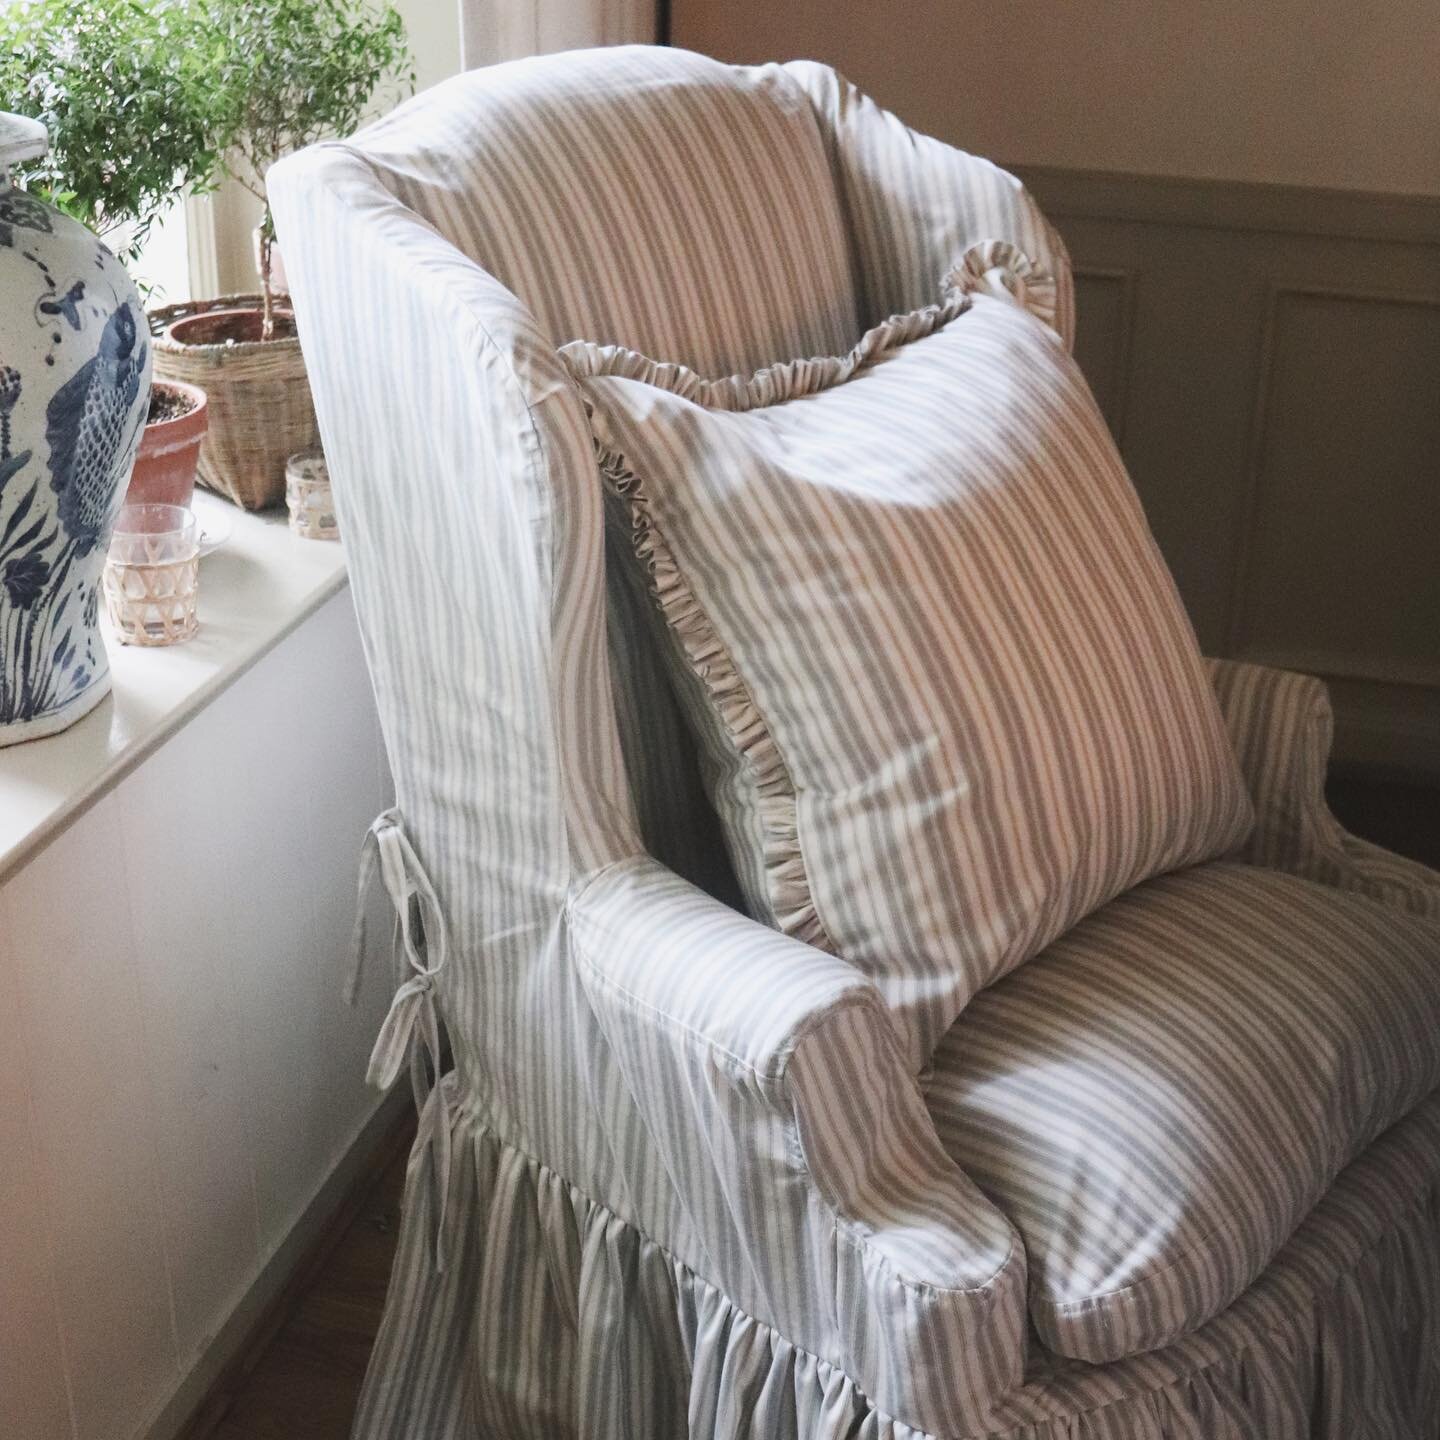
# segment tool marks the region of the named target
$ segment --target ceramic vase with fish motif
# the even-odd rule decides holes
[[[98,625],[98,592],[112,523],[124,494],[150,401],[151,349],[141,299],[123,266],[91,231],[12,183],[7,168],[45,153],[48,142],[43,126],[23,117],[0,114],[0,746],[62,731],[96,706],[111,688],[108,661]]]

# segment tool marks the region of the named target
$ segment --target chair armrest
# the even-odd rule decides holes
[[[942,278],[972,245],[993,239],[1011,243],[1055,281],[1054,327],[1069,349],[1074,333],[1073,278],[1064,243],[1018,178],[987,161],[913,130],[827,66],[813,61],[792,61],[781,67],[806,94],[819,123],[853,239],[858,291],[867,325],[938,300]]]
[[[1325,780],[1333,733],[1333,717],[1326,688],[1318,678],[1231,660],[1209,659],[1205,663],[1256,812],[1256,827],[1239,857],[1255,865],[1285,871],[1416,913],[1440,918],[1440,874],[1347,833],[1332,814],[1325,797]]]
[[[1022,1379],[1025,1355],[1025,1256],[1013,1228],[944,1154],[875,988],[850,965],[732,912],[645,856],[636,856],[595,873],[571,899],[571,936],[581,982],[669,1183],[678,1187],[694,1233],[664,1237],[663,1243],[757,1319],[850,1377],[879,1409],[929,1433],[980,1433],[994,1404]]]

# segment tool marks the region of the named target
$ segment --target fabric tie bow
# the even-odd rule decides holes
[[[365,954],[365,908],[377,869],[396,913],[392,946],[403,951],[410,973],[396,991],[371,1053],[366,1083],[385,1091],[394,1083],[407,1056],[418,1117],[418,1136],[431,1158],[436,1207],[435,1262],[437,1270],[445,1269],[444,1237],[451,1165],[450,1115],[441,1072],[440,1025],[434,985],[448,958],[448,936],[436,894],[403,828],[400,813],[394,808],[383,811],[367,831],[360,858],[357,911],[352,940],[352,966],[344,997],[352,1006],[357,998]]]

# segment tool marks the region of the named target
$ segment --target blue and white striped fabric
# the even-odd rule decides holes
[[[695,1437],[899,1440],[987,1435],[1044,1440],[1356,1436],[1368,1414],[1421,1414],[1434,1401],[1440,1283],[1434,1263],[1439,1136],[1433,1103],[1388,1133],[1349,1168],[1258,1282],[1217,1320],[1162,1351],[1101,1367],[1071,1366],[1027,1344],[1025,1256],[1013,1226],[941,1147],[873,987],[846,963],[754,923],[678,879],[643,851],[683,833],[694,786],[670,787],[674,714],[651,706],[655,659],[607,597],[602,493],[582,405],[555,347],[582,338],[659,351],[721,376],[805,354],[840,354],[892,294],[874,288],[887,270],[846,210],[843,167],[888,150],[898,195],[947,197],[984,226],[876,206],[868,223],[933,284],[929,245],[949,256],[987,238],[1015,243],[1057,276],[1057,324],[1069,306],[1064,257],[1014,180],[941,146],[904,147],[904,131],[813,66],[730,69],[682,52],[625,49],[545,58],[467,75],[422,96],[366,134],[283,161],[269,176],[398,795],[402,895],[427,878],[445,921],[445,964],[423,990],[449,1030],[456,1066],[439,1087],[452,1152],[445,1181],[432,1129],[413,1159],[394,1278],[356,1424],[359,1440]],[[412,973],[435,968],[417,937]],[[616,713],[637,722],[622,747]]]

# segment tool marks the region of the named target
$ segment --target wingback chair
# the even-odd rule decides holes
[[[844,961],[743,915],[683,723],[639,613],[646,597],[618,577],[585,409],[556,349],[574,338],[632,346],[714,376],[847,349],[867,324],[929,301],[948,263],[978,239],[1008,240],[1055,277],[1054,324],[1067,341],[1073,325],[1069,269],[1061,242],[1014,178],[919,134],[814,62],[736,69],[675,49],[625,48],[537,58],[466,74],[426,92],[350,140],[321,144],[276,166],[270,184],[398,798],[365,840],[365,879],[378,873],[397,908],[404,974],[371,1067],[381,1085],[410,1061],[421,1112],[393,1278],[355,1428],[364,1440],[466,1437],[1015,1437],[1433,1437],[1440,1422],[1440,1100],[1422,1095],[1335,1178],[1259,1274],[1240,1277],[1232,1301],[1161,1346],[1096,1337],[1096,1360],[1059,1356],[1026,1313],[1043,1261],[1014,1192],[1027,1166],[1000,1166],[968,1106],[1002,1105],[1016,1074],[1044,1083],[1088,1022],[1052,1011],[1033,1052],[993,1005],[957,1043],[970,1081],[907,1069],[870,981]],[[1100,913],[1106,946],[1225,946],[1248,872],[1266,872],[1264,924],[1440,959],[1440,877],[1343,834],[1322,798],[1330,722],[1323,687],[1305,677],[1213,661],[1213,684],[1256,808],[1257,826],[1241,855],[1175,882],[1188,896],[1172,932],[1129,895]],[[1248,1021],[1218,992],[1210,1009],[1178,1020],[1153,1000],[1183,1053],[1187,1028],[1220,1014],[1243,1047]],[[1039,1109],[1070,1125],[1064,1101],[1105,1067],[1078,1062]],[[1364,1091],[1366,1056],[1329,1055]]]

